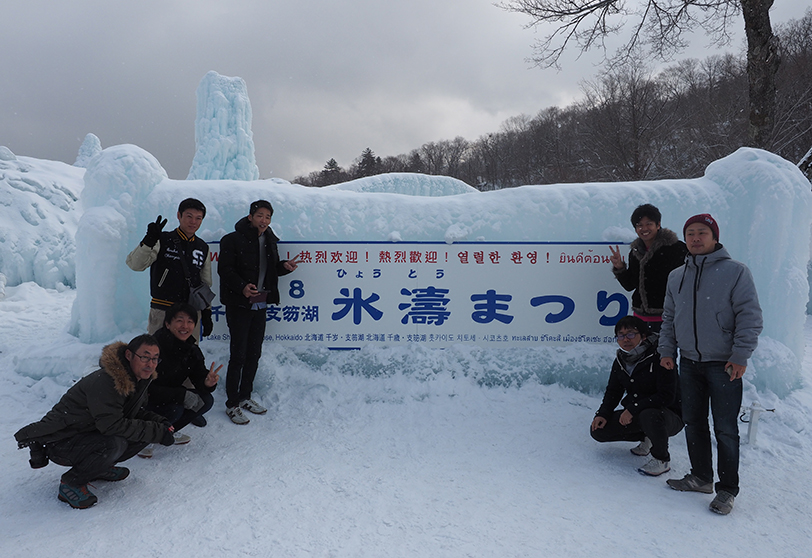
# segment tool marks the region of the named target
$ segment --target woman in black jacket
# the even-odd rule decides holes
[[[634,315],[645,321],[652,332],[659,332],[662,322],[662,316],[667,278],[672,270],[684,264],[687,253],[687,247],[672,230],[661,228],[661,212],[652,204],[645,204],[637,207],[630,218],[638,237],[631,243],[628,266],[621,255],[618,247],[610,247],[614,275],[625,290],[632,291],[632,306]]]
[[[669,370],[660,366],[660,357],[656,351],[658,334],[651,334],[645,322],[636,316],[625,316],[615,324],[615,333],[619,346],[602,403],[591,425],[591,436],[598,442],[623,441],[640,441],[639,445],[631,449],[632,453],[643,456],[651,454],[650,461],[637,470],[642,474],[657,476],[670,470],[670,456],[668,450],[668,438],[675,435],[683,428],[679,384],[676,370]],[[622,410],[616,410],[617,404],[622,404]]]

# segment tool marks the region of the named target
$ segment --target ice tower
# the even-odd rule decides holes
[[[259,179],[259,172],[256,163],[251,127],[252,113],[246,85],[242,78],[223,76],[214,71],[209,71],[201,81],[196,92],[197,102],[197,112],[195,124],[196,153],[187,179],[221,180],[226,179],[250,181]]]

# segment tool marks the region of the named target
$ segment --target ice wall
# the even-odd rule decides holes
[[[746,148],[710,165],[701,179],[624,183],[528,186],[492,192],[473,192],[437,197],[406,195],[415,185],[404,175],[401,190],[396,180],[386,186],[391,193],[352,191],[360,188],[307,188],[280,180],[243,181],[223,180],[169,180],[151,156],[133,147],[120,146],[130,163],[101,164],[114,153],[110,147],[87,170],[85,194],[97,200],[86,228],[96,236],[77,235],[77,311],[87,308],[83,317],[76,314],[74,324],[93,333],[84,338],[100,341],[145,324],[149,294],[147,273],[135,273],[124,266],[124,257],[141,239],[147,226],[159,213],[169,218],[168,227],[174,227],[177,204],[186,196],[198,197],[209,209],[198,235],[207,240],[219,240],[247,212],[250,201],[266,198],[275,206],[273,229],[284,240],[378,241],[383,240],[422,241],[612,241],[626,244],[635,237],[628,218],[639,203],[655,203],[663,212],[663,226],[680,233],[688,216],[710,211],[720,224],[720,238],[733,257],[746,263],[753,272],[764,313],[765,328],[749,370],[754,386],[784,395],[800,385],[800,365],[803,355],[803,328],[808,291],[806,276],[812,221],[812,193],[807,180],[794,165],[768,152]],[[86,268],[109,276],[109,284],[81,279],[80,260],[87,258]],[[584,273],[611,273],[608,267],[585,266]],[[538,370],[537,377],[555,378],[563,371]],[[94,306],[89,302],[102,296],[105,303]],[[105,195],[116,198],[103,206],[101,200]],[[589,370],[595,377],[603,372],[597,368]],[[106,243],[101,250],[93,242]]]
[[[134,288],[133,272],[125,265],[126,255],[135,247],[146,230],[136,219],[141,207],[155,186],[167,178],[166,172],[152,155],[134,145],[118,145],[104,150],[91,160],[84,175],[84,188],[81,199],[84,210],[76,232],[76,251],[75,260],[77,293],[72,310],[69,332],[86,343],[110,340],[120,332],[139,328],[146,316],[148,299],[143,297],[140,289]]]
[[[197,89],[197,113],[195,125],[196,153],[187,179],[221,180],[225,179],[250,181],[259,179],[251,128],[252,114],[245,81],[238,77],[225,77],[211,70],[201,81]]]

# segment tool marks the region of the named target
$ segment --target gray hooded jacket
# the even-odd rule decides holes
[[[763,327],[761,310],[751,272],[745,265],[732,259],[726,249],[718,243],[716,251],[703,255],[687,255],[685,265],[672,271],[668,278],[659,346],[659,353],[664,357],[676,358],[677,347],[683,357],[700,362],[718,361],[746,365],[757,345],[758,337]]]

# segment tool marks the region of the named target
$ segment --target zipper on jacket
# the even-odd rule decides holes
[[[170,269],[166,268],[163,273],[157,285],[159,287],[161,287],[163,283],[167,276],[169,270]]]
[[[697,317],[697,298],[699,281],[700,271],[696,261],[696,257],[695,255],[691,257],[696,268],[693,291],[693,307],[692,309],[693,329],[695,344],[695,350],[698,356],[698,362],[702,361],[701,351],[699,351]]]

